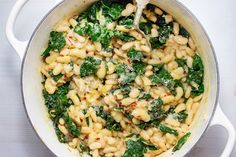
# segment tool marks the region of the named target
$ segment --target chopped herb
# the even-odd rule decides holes
[[[192,134],[190,132],[186,133],[183,137],[180,138],[176,145],[173,149],[173,153],[174,152],[181,149],[182,147],[186,142],[190,136]]]

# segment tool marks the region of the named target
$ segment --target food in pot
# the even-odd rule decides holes
[[[43,85],[43,96],[58,139],[61,143],[66,143],[71,147],[78,150],[82,154],[86,154],[95,157],[102,156],[113,157],[140,157],[144,156],[152,157],[171,149],[175,151],[179,150],[188,139],[190,135],[189,128],[197,111],[204,92],[203,78],[204,74],[204,67],[193,40],[187,30],[170,15],[156,6],[149,3],[143,12],[139,28],[148,36],[151,46],[150,48],[142,34],[133,28],[133,23],[136,6],[132,2],[124,1],[98,1],[91,5],[88,9],[77,16],[59,22],[50,34],[48,46],[42,54],[43,64],[41,68],[41,72],[44,78]]]

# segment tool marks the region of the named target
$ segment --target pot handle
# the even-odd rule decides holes
[[[12,46],[16,51],[21,59],[22,60],[27,46],[29,41],[30,40],[22,41],[17,39],[14,33],[14,27],[16,19],[19,14],[19,13],[24,6],[28,0],[17,0],[11,11],[6,24],[6,35],[8,39],[8,40]],[[54,0],[56,4],[57,4],[63,0]]]
[[[223,127],[227,130],[228,134],[228,139],[225,147],[222,154],[221,153],[221,157],[229,157],[234,147],[235,141],[236,140],[235,133],[235,129],[231,122],[229,120],[223,112],[219,104],[218,104],[213,118],[210,124],[210,126],[219,125]]]

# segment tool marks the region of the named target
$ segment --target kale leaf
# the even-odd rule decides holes
[[[123,156],[124,157],[144,157],[144,155],[147,151],[148,150],[157,150],[157,147],[156,146],[147,144],[147,142],[140,138],[132,138],[127,141],[126,142],[126,148],[127,148]]]
[[[190,35],[187,31],[183,26],[180,26],[179,33],[180,35],[186,38],[189,38],[190,36]]]
[[[174,60],[177,62],[177,63],[179,67],[183,67],[187,65],[187,63],[186,59],[180,59],[178,58]]]
[[[109,113],[105,112],[103,106],[93,106],[94,110],[96,111],[96,115],[102,118],[106,121],[105,127],[109,130],[114,131],[121,131],[122,129],[121,125],[119,125],[121,124],[115,121],[115,120]]]
[[[187,80],[191,85],[191,82],[195,82],[198,86],[199,87],[192,86],[192,88],[191,95],[194,96],[198,96],[204,92],[203,75],[204,77],[204,67],[201,59],[200,56],[196,55],[193,58],[192,68],[189,68]]]
[[[147,35],[151,33],[152,25],[152,23],[148,22],[142,22],[139,24],[139,28]]]
[[[122,5],[118,3],[109,3],[111,4],[105,3],[103,6],[102,10],[104,15],[107,17],[109,17],[113,20],[117,20],[120,16],[121,18],[121,12],[122,12],[124,8],[123,5]]]
[[[59,51],[66,45],[66,41],[64,35],[64,33],[63,32],[59,32],[53,31],[50,33],[49,44],[48,42],[48,47],[42,54],[43,57],[45,57],[49,56],[51,51]]]
[[[174,152],[181,149],[181,148],[186,142],[190,136],[192,134],[189,132],[187,133],[182,137],[179,139],[176,145],[173,149],[172,151]]]
[[[181,121],[181,123],[185,121],[188,115],[189,114],[184,111],[180,111],[182,112],[177,113],[175,117],[177,118],[180,123]]]
[[[136,61],[141,61],[143,57],[143,55],[142,51],[138,51],[134,49],[130,49],[127,54],[127,55],[131,60]]]
[[[143,74],[145,70],[146,64],[144,62],[138,61],[139,62],[134,62],[133,61],[132,66],[135,72],[139,74]]]
[[[173,135],[178,136],[178,131],[169,127],[165,126],[167,125],[161,124],[159,125],[159,129],[163,132],[171,134],[175,134]]]
[[[129,29],[133,27],[134,19],[134,17],[132,16],[126,16],[128,17],[123,17],[119,20],[118,24],[119,22],[119,25],[122,25]]]
[[[83,77],[90,75],[95,74],[98,68],[97,66],[101,64],[101,60],[95,59],[92,57],[89,56],[85,58],[83,63],[80,68],[80,76]]]
[[[53,80],[57,82],[62,76],[63,78],[63,74],[54,75],[52,71],[49,71],[48,73],[53,79]]]
[[[119,78],[118,80],[121,85],[125,85],[130,83],[134,81],[137,75],[136,74],[136,73],[130,71],[128,67],[127,66],[123,64],[119,64],[118,66],[117,64],[116,71],[117,75],[118,73]]]
[[[154,37],[150,38],[150,43],[153,49],[161,48],[166,42],[169,37],[169,36],[172,31],[172,27],[169,25],[165,25],[163,26],[158,29],[159,35],[158,37]]]
[[[142,93],[141,91],[139,98],[142,99],[146,99],[147,100],[151,98],[152,97],[150,93],[143,91]]]

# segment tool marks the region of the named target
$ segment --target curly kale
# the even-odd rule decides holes
[[[90,57],[87,57],[85,58],[83,63],[80,68],[80,76],[83,77],[95,74],[96,73],[98,68],[97,66],[101,64],[101,60],[95,59],[94,58],[89,56]]]
[[[66,39],[65,41],[64,33],[63,32],[59,32],[53,31],[50,33],[49,44],[48,42],[48,47],[42,54],[43,57],[46,57],[50,55],[51,51],[60,51],[66,44]]]

